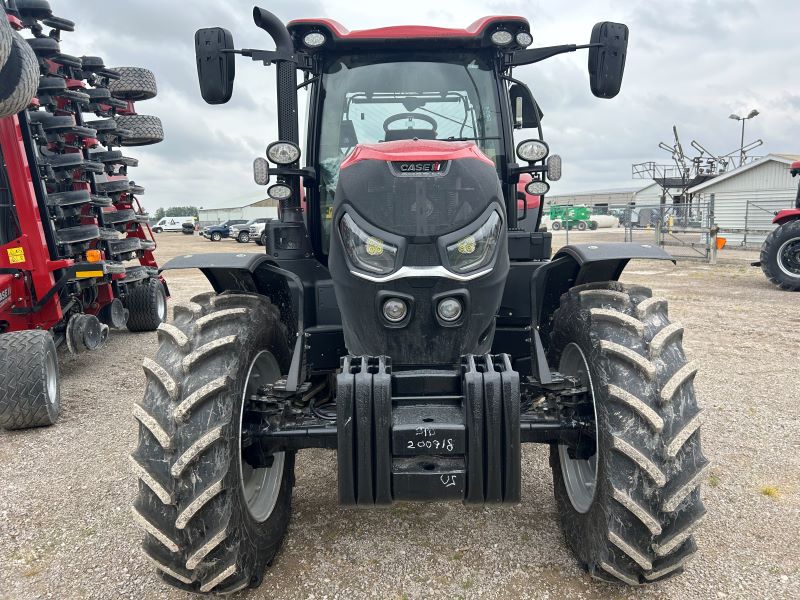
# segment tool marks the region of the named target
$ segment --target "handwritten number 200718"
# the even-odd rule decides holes
[[[422,440],[416,441],[412,440],[408,440],[407,444],[407,449],[426,449],[441,450],[451,452],[454,450],[454,444],[453,439],[437,440],[436,439],[432,440],[428,439],[429,440]]]

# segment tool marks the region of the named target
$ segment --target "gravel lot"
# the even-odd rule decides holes
[[[545,447],[526,446],[523,452],[523,503],[513,508],[468,509],[458,505],[398,505],[386,511],[342,511],[336,501],[335,453],[319,450],[299,454],[293,516],[284,547],[260,589],[249,593],[249,598],[674,598],[800,598],[800,384],[800,295],[778,291],[755,269],[742,262],[711,267],[695,261],[678,264],[633,263],[624,280],[649,285],[669,299],[672,318],[686,325],[686,352],[703,366],[695,384],[707,417],[702,440],[713,466],[703,491],[708,513],[698,536],[699,552],[683,576],[652,588],[633,590],[596,584],[579,568],[564,544],[556,518]],[[129,516],[136,485],[127,460],[137,435],[130,406],[143,392],[142,358],[155,352],[156,335],[115,332],[103,352],[62,358],[63,413],[59,424],[48,429],[0,434],[0,598],[189,598],[162,584],[138,549],[140,534]],[[162,263],[178,253],[245,250],[233,241],[216,244],[178,234],[160,234],[158,256]],[[174,300],[184,300],[209,288],[200,273],[169,273],[168,277]],[[245,251],[260,251],[253,243]]]

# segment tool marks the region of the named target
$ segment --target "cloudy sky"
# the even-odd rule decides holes
[[[530,85],[545,113],[545,136],[552,149],[564,158],[564,178],[552,187],[554,193],[638,185],[631,177],[631,163],[649,160],[669,161],[669,156],[657,147],[660,141],[672,142],[672,124],[677,124],[685,149],[694,138],[715,153],[724,154],[739,146],[740,124],[728,119],[730,112],[745,114],[755,107],[762,113],[747,124],[746,141],[762,138],[765,145],[754,153],[785,152],[800,153],[800,82],[796,75],[800,4],[797,0],[616,0],[528,1],[516,0],[405,0],[400,3],[333,0],[265,0],[260,4],[286,21],[302,17],[332,17],[351,29],[407,24],[463,27],[486,14],[519,14],[530,18],[536,46],[587,42],[593,24],[601,19],[626,23],[630,29],[630,43],[624,83],[620,95],[611,101],[595,99],[589,90],[585,51],[560,56],[539,64],[516,69],[514,75]],[[191,204],[206,207],[243,203],[263,197],[263,189],[252,183],[250,165],[276,137],[274,71],[239,57],[234,97],[226,106],[206,106],[198,91],[192,36],[199,27],[222,26],[232,30],[237,47],[270,48],[268,37],[251,23],[252,0],[132,0],[110,3],[106,0],[50,0],[56,14],[77,21],[76,33],[63,35],[62,51],[75,55],[101,55],[109,66],[144,66],[156,72],[160,96],[137,106],[139,113],[159,115],[164,124],[166,140],[159,145],[128,150],[141,161],[132,178],[146,187],[145,204],[149,208]]]

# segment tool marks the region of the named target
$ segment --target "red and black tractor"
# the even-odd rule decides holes
[[[296,452],[310,447],[337,450],[338,499],[342,505],[366,508],[410,501],[457,501],[472,505],[520,503],[523,443],[548,443],[558,512],[569,547],[594,578],[635,586],[676,576],[696,550],[692,533],[704,511],[698,488],[709,465],[701,452],[698,408],[693,387],[696,369],[682,350],[683,327],[669,320],[666,301],[646,288],[617,282],[630,259],[671,259],[658,247],[628,243],[568,245],[551,255],[551,233],[519,228],[520,213],[543,205],[518,205],[518,178],[528,174],[527,193],[543,196],[562,168],[541,135],[542,114],[528,86],[513,77],[512,68],[587,48],[592,93],[610,99],[620,90],[627,49],[628,27],[607,21],[594,26],[589,44],[534,48],[528,19],[511,16],[482,18],[465,29],[417,26],[351,31],[328,19],[300,19],[286,25],[266,10],[254,8],[254,22],[275,41],[276,50],[234,49],[231,32],[221,28],[201,29],[195,37],[201,96],[218,105],[232,96],[236,54],[277,68],[278,138],[254,164],[255,178],[279,204],[279,219],[266,223],[265,254],[196,254],[172,259],[163,269],[201,269],[215,289],[175,306],[174,321],[159,328],[160,349],[145,361],[146,392],[133,410],[141,426],[133,460],[140,483],[133,516],[145,532],[143,549],[167,583],[194,592],[230,593],[260,583],[289,527]],[[298,122],[298,90],[308,95],[307,136],[302,164]],[[538,130],[515,145],[516,129]]]
[[[778,226],[767,237],[762,245],[759,262],[755,264],[761,267],[767,278],[781,289],[791,291],[800,291],[800,186],[799,186],[794,208],[778,211],[772,223]],[[792,177],[800,175],[800,161],[795,161],[789,166]]]
[[[157,93],[153,73],[139,68],[108,69],[98,56],[77,57],[60,52],[61,33],[74,31],[74,22],[55,16],[46,0],[5,0],[0,6],[0,252],[0,426],[9,430],[54,424],[61,410],[57,347],[63,344],[73,353],[102,348],[111,328],[153,332],[166,317],[167,288],[158,273],[147,218],[136,197],[145,191],[127,178],[128,168],[137,166],[137,160],[123,155],[119,147],[156,143],[164,137],[158,118],[135,114],[134,101],[151,98]],[[26,30],[32,35],[27,40],[19,33]]]

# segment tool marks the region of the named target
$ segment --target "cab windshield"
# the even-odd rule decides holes
[[[361,54],[332,57],[324,65],[320,94],[321,123],[318,153],[321,179],[319,187],[321,218],[323,232],[322,249],[327,253],[334,196],[338,179],[339,166],[346,155],[358,144],[373,144],[412,138],[452,141],[472,141],[498,165],[503,151],[501,116],[496,88],[494,67],[490,56],[464,52],[417,53],[410,61],[390,52],[366,52]]]

